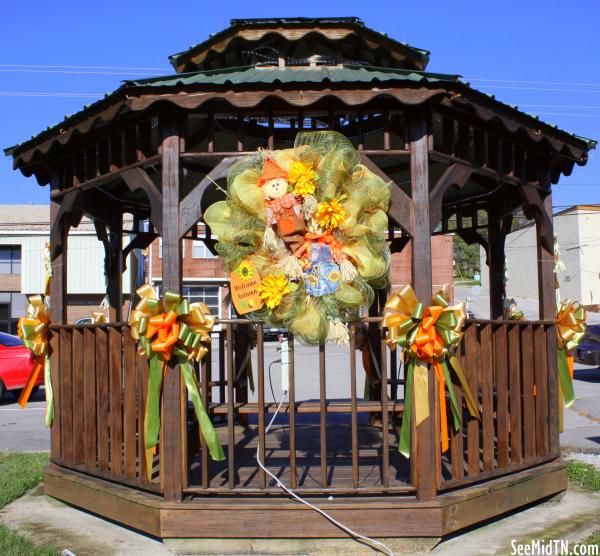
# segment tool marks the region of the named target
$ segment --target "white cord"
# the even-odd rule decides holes
[[[389,556],[394,556],[393,551],[386,545],[378,541],[360,534],[339,522],[323,510],[304,499],[282,483],[279,478],[268,470],[264,465],[260,458],[260,440],[259,438],[256,454],[256,459],[259,467],[275,481],[279,487],[289,494],[294,499],[319,513],[335,525],[349,534],[354,540],[361,539],[375,549],[383,552]],[[274,414],[265,430],[265,436],[269,432],[279,412],[282,405],[287,397],[288,392],[287,389],[278,405]]]

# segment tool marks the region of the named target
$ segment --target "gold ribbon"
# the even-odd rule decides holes
[[[586,330],[586,311],[580,303],[573,300],[569,299],[559,304],[556,321],[557,333],[557,357],[559,380],[561,388],[561,392],[564,399],[565,406],[568,407],[575,401],[575,395],[573,387],[574,364],[573,359],[572,350],[576,349],[585,336]]]
[[[18,334],[24,344],[32,353],[35,362],[34,367],[30,373],[18,401],[21,408],[25,408],[40,372],[44,367],[44,376],[46,399],[46,412],[45,423],[48,428],[52,424],[54,413],[54,399],[50,373],[50,363],[48,355],[48,335],[50,319],[49,310],[42,295],[33,295],[28,298],[28,304],[26,308],[26,316],[19,319],[17,328]]]
[[[505,299],[503,305],[503,318],[506,320],[525,320],[524,312],[518,309],[515,299]]]
[[[92,323],[95,324],[105,324],[109,321],[108,320],[106,316],[103,312],[95,311],[93,312],[92,313]]]
[[[203,344],[209,344],[215,320],[206,305],[200,302],[190,303],[179,294],[167,291],[161,300],[152,286],[147,284],[136,290],[140,300],[130,315],[131,336],[138,341],[138,354],[149,356],[149,373],[148,394],[144,421],[147,468],[149,476],[152,468],[152,458],[157,444],[160,427],[160,403],[162,380],[168,369],[169,362],[174,355],[177,359],[187,388],[191,396],[202,434],[211,455],[216,460],[222,460],[226,458],[200,396],[198,386],[191,364],[191,360],[200,361],[209,351]]]
[[[466,318],[466,311],[463,303],[450,306],[445,291],[440,291],[435,294],[429,307],[419,302],[414,291],[410,285],[406,285],[389,297],[384,308],[383,327],[387,329],[386,342],[392,351],[399,345],[408,363],[405,390],[405,418],[402,423],[399,450],[408,458],[410,453],[410,421],[413,390],[414,385],[415,421],[417,426],[430,415],[428,388],[428,366],[432,366],[436,378],[440,386],[440,426],[442,451],[446,451],[449,446],[445,391],[447,390],[450,397],[455,429],[458,430],[462,425],[461,413],[455,398],[453,388],[453,375],[457,378],[463,392],[468,411],[475,418],[479,418],[479,412],[456,354],[456,350],[463,336],[463,329]],[[449,367],[455,372],[450,374]]]

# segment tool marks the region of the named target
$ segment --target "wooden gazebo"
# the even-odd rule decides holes
[[[125,82],[118,90],[25,142],[6,150],[17,169],[51,189],[51,360],[57,412],[51,430],[51,462],[45,471],[46,494],[161,538],[344,538],[346,534],[317,513],[288,498],[259,470],[254,455],[260,439],[263,459],[287,484],[357,531],[376,537],[440,537],[565,490],[567,485],[565,466],[560,461],[551,185],[585,162],[594,142],[564,132],[470,87],[456,76],[427,73],[428,52],[401,43],[368,28],[357,18],[232,20],[230,27],[170,59],[176,74]],[[265,424],[275,406],[265,401],[265,351],[262,326],[239,317],[221,321],[209,355],[197,368],[202,395],[225,448],[226,462],[212,462],[202,442],[178,372],[167,371],[163,389],[162,428],[151,480],[147,479],[143,432],[148,364],[138,353],[123,311],[121,276],[128,253],[162,236],[163,288],[181,290],[182,241],[201,239],[214,248],[209,228],[199,237],[204,210],[223,194],[213,183],[223,183],[232,162],[260,148],[289,148],[299,129],[336,130],[348,137],[360,152],[364,164],[392,184],[389,237],[391,251],[411,250],[413,286],[419,298],[429,301],[432,291],[431,236],[454,233],[487,249],[491,293],[490,320],[467,320],[460,357],[482,418],[474,419],[464,410],[463,430],[451,433],[449,452],[440,453],[436,416],[440,399],[434,381],[429,382],[430,417],[414,430],[410,460],[397,453],[397,425],[403,417],[402,367],[381,339],[381,308],[388,292],[381,292],[365,320],[349,324],[351,335],[347,373],[352,392],[349,400],[332,399],[327,392],[326,347],[318,348],[320,399],[315,402],[295,399],[302,361],[291,354],[289,397],[281,429],[265,436]],[[110,323],[80,325],[66,323],[67,233],[84,215],[92,220],[105,247]],[[521,210],[536,222],[539,320],[502,320],[504,244],[516,211]],[[358,344],[377,375],[369,400],[357,394]],[[253,352],[258,401],[249,401],[245,374],[238,372],[249,349]],[[124,232],[134,237],[130,244],[122,248]]]

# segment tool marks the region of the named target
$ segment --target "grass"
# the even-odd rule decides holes
[[[567,468],[569,480],[591,491],[600,491],[600,471],[592,465],[581,462],[572,461],[568,463],[568,468]],[[600,546],[600,529],[594,534],[583,541],[580,544]]]
[[[0,508],[6,505],[16,499],[35,486],[42,480],[42,468],[48,461],[48,455],[37,453],[0,453]]]
[[[454,285],[457,286],[470,286],[481,285],[481,280],[476,280],[469,278],[454,277]]]
[[[21,536],[5,526],[0,524],[0,553],[12,556],[56,556],[58,553],[56,549],[48,545],[39,547],[29,540]]]
[[[592,465],[581,462],[571,461],[568,465],[568,476],[570,480],[589,490],[596,491],[600,491],[600,471]]]
[[[35,486],[42,480],[42,468],[48,461],[48,455],[37,453],[0,453],[0,508],[1,508],[18,498]],[[48,545],[39,547],[29,540],[16,533],[4,525],[0,523],[0,554],[15,556],[57,556],[56,549]]]

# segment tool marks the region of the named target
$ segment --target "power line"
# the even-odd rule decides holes
[[[61,98],[99,98],[105,95],[101,93],[81,93],[59,92],[38,92],[16,91],[0,91],[0,96],[25,97],[38,97]]]
[[[147,76],[148,73],[124,71],[121,72],[113,71],[87,70],[83,71],[59,70],[43,69],[36,70],[32,69],[6,69],[0,68],[0,72],[21,73],[46,73],[59,74],[82,75],[90,74],[99,75],[113,75],[117,76],[124,75],[128,75]]]
[[[588,83],[566,82],[539,81],[513,80],[486,79],[481,78],[464,78],[468,81],[480,81],[498,83],[508,83],[531,84],[556,85],[568,85],[581,86],[600,87],[600,83]]]
[[[590,114],[568,113],[564,113],[544,112],[536,112],[537,115],[560,116],[577,117],[581,117],[600,118],[600,114]]]
[[[519,104],[518,106],[519,108],[526,107],[531,107],[554,108],[574,108],[595,109],[600,109],[600,106],[580,105],[558,105],[536,104]]]
[[[139,67],[111,66],[88,66],[66,65],[52,65],[30,64],[0,64],[0,68],[41,68],[64,69],[81,69],[104,70],[136,70],[159,71],[171,71],[172,68]]]
[[[600,93],[600,90],[574,89],[549,88],[537,87],[525,87],[497,85],[481,85],[478,87],[483,88],[503,89],[524,90],[549,91],[563,92],[584,93]]]

